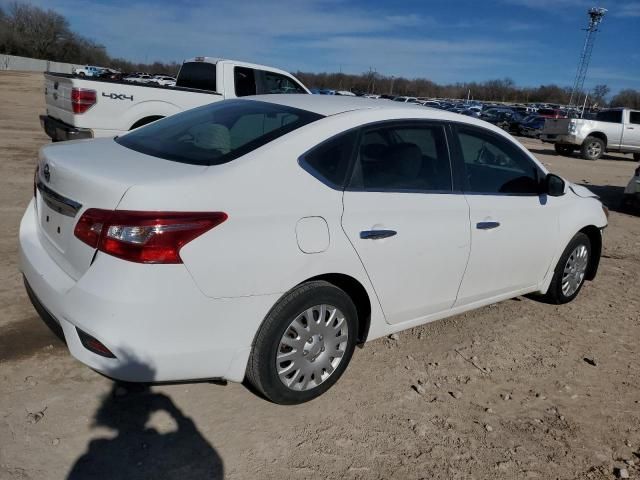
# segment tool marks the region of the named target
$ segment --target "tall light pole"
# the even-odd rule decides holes
[[[395,78],[396,77],[392,75],[391,78],[391,82],[389,95],[393,95],[393,87]]]
[[[578,103],[581,92],[582,92],[595,41],[595,35],[608,9],[595,7],[588,10],[588,14],[590,19],[586,31],[587,32],[584,45],[580,57],[569,104],[572,106]]]

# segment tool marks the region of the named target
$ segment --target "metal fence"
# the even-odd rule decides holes
[[[32,58],[0,54],[0,71],[6,70],[19,71],[42,72],[49,71],[59,73],[72,73],[72,69],[80,67],[79,65],[35,59]]]

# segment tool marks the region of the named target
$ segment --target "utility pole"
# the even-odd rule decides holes
[[[608,10],[606,8],[595,8],[588,9],[588,13],[590,20],[585,32],[587,32],[583,49],[580,55],[578,66],[570,99],[569,106],[577,105],[583,88],[595,41],[595,35],[598,31],[599,26]]]
[[[391,78],[391,82],[389,95],[393,95],[393,87],[395,78],[396,77],[392,75]]]

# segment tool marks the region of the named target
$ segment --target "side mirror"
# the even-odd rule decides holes
[[[554,174],[548,173],[543,181],[543,192],[550,196],[557,197],[564,195],[565,191],[566,184],[564,180],[559,176]]]

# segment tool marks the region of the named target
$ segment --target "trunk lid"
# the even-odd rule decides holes
[[[119,145],[112,138],[99,140],[66,142],[41,148],[38,166],[36,204],[40,235],[46,251],[68,275],[77,280],[91,265],[95,250],[75,237],[74,228],[82,214],[87,208],[116,209],[127,190],[133,185],[148,184],[169,178],[177,180],[182,177],[197,175],[206,168],[163,160],[136,152]]]

